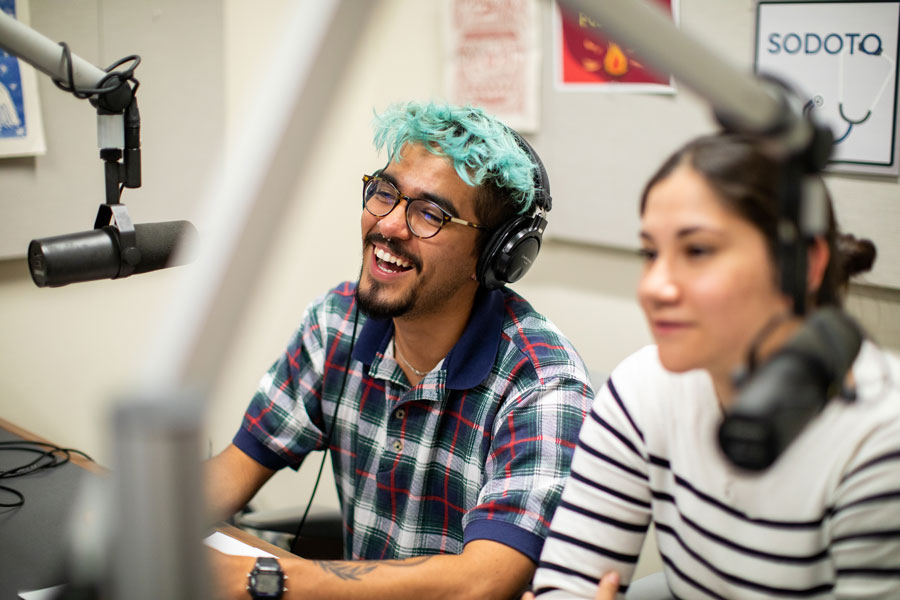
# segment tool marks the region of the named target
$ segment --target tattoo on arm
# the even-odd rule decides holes
[[[397,559],[378,561],[378,564],[386,566],[399,567],[412,567],[420,565],[430,560],[435,556],[430,555],[428,556],[423,556],[406,559]]]
[[[360,561],[356,562],[344,561],[314,561],[322,570],[332,574],[340,579],[350,581],[358,581],[364,576],[381,566],[400,567],[411,567],[420,565],[432,558],[432,556],[423,556],[418,558],[377,561]]]
[[[376,565],[371,563],[360,563],[329,561],[314,561],[321,569],[334,575],[340,579],[345,580],[358,581],[360,577],[370,572],[376,568]]]

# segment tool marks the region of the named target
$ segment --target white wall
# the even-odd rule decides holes
[[[314,142],[319,150],[311,164],[299,165],[294,205],[284,216],[268,260],[258,267],[264,272],[259,286],[253,290],[249,316],[234,325],[237,344],[223,365],[211,402],[208,424],[210,451],[219,452],[231,439],[260,376],[282,350],[308,301],[341,280],[355,278],[359,267],[360,176],[384,162],[371,148],[371,112],[397,100],[441,97],[439,3],[416,0],[383,0],[374,14],[330,112],[324,116],[327,134]],[[118,281],[81,284],[59,289],[36,289],[30,281],[23,258],[0,262],[0,416],[59,443],[84,449],[108,465],[111,461],[105,438],[107,411],[116,391],[128,389],[179,271],[162,271]],[[552,240],[546,243],[534,268],[516,288],[568,334],[592,370],[608,373],[621,358],[650,340],[632,295],[641,263],[627,251]],[[266,109],[266,95],[254,87],[280,34],[285,12],[299,4],[292,0],[253,3],[233,0],[204,4],[207,19],[221,19],[213,32],[207,24],[191,31],[191,42],[212,57],[221,49],[223,80],[210,94],[193,87],[191,95],[203,95],[206,103],[197,107],[184,89],[169,88],[165,80],[142,81],[148,94],[155,87],[157,96],[144,110],[175,118],[185,109],[199,122],[232,123]],[[170,165],[164,173],[146,172],[145,196],[160,179],[177,178],[186,188],[205,180],[206,170],[196,165],[196,148],[166,140],[190,123],[165,128],[145,123],[145,161],[164,153]],[[900,349],[900,293],[876,288],[858,288],[849,304],[874,334],[889,346]],[[259,495],[257,505],[269,509],[305,502],[311,487],[310,463],[299,478],[289,472],[278,475]],[[45,81],[42,89],[49,140],[70,134],[67,122],[46,113],[53,108],[81,115],[85,106],[57,106],[48,100],[59,92]],[[32,0],[33,26],[51,25],[61,40],[67,24],[54,19],[55,2]],[[684,20],[713,18],[721,0],[683,0]],[[624,152],[638,153],[655,140],[655,129],[636,138],[617,139]],[[165,60],[189,71],[197,67],[180,54],[168,55],[164,46],[144,61]],[[621,163],[617,176],[643,179],[649,166]],[[94,172],[58,178],[69,188],[87,184],[96,176]],[[317,503],[334,502],[333,485],[325,482]],[[616,119],[629,119],[628,102],[618,99]],[[0,160],[0,202],[9,202],[3,176],[4,164]],[[181,211],[153,216],[153,221],[186,217]],[[92,216],[98,200],[81,200],[84,212]],[[193,211],[193,194],[184,193],[184,211]],[[52,168],[60,168],[70,157],[54,155]],[[165,34],[185,40],[174,22]],[[146,3],[174,11],[160,1]],[[854,194],[868,183],[857,181]]]

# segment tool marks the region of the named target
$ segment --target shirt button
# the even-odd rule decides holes
[[[392,446],[395,452],[399,452],[403,449],[403,444],[401,440],[394,440],[392,444]]]
[[[399,420],[405,419],[406,413],[405,409],[400,408],[395,411],[395,417]]]

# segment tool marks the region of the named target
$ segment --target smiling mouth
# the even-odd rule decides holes
[[[690,323],[679,321],[656,320],[652,322],[653,326],[656,331],[665,332],[679,331],[690,327]]]
[[[383,271],[390,273],[398,273],[408,271],[414,267],[409,261],[393,255],[381,248],[375,247],[373,251],[376,261],[377,266]]]

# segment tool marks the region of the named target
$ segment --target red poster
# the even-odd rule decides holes
[[[675,92],[668,77],[657,74],[644,65],[633,50],[606,39],[602,34],[602,26],[583,13],[563,14],[557,4],[555,8],[555,39],[557,55],[557,84],[563,87],[582,88],[610,88],[603,91],[641,91],[670,93]],[[654,0],[675,20],[677,0]]]

